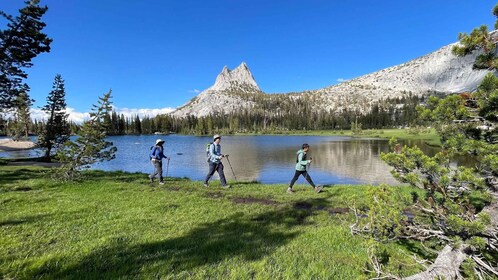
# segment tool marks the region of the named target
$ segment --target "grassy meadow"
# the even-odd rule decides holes
[[[149,184],[146,175],[118,172],[87,171],[80,183],[58,183],[49,179],[44,168],[0,166],[0,279],[106,279],[111,278],[146,279],[367,279],[376,276],[365,271],[369,262],[367,252],[369,240],[351,235],[349,226],[355,221],[344,201],[354,199],[359,206],[366,202],[368,186],[328,185],[321,194],[315,194],[309,185],[297,185],[295,195],[286,194],[286,185],[265,185],[254,183],[241,183],[228,190],[221,189],[218,181],[205,189],[201,183],[184,179],[169,178],[164,186]],[[403,277],[422,269],[409,258],[418,250],[412,245],[392,243],[383,245],[386,258],[386,269]],[[407,187],[396,187],[400,203],[410,198],[411,189]]]

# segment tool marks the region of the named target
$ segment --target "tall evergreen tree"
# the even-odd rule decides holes
[[[141,123],[140,119],[138,115],[136,115],[134,121],[135,126],[134,129],[134,133],[138,134],[142,134],[142,130]]]
[[[122,135],[126,134],[127,130],[126,132],[127,123],[126,125],[126,119],[124,115],[125,114],[121,114],[119,118],[118,124],[119,124],[118,134],[121,135]]]
[[[14,124],[14,128],[11,132],[14,139],[20,139],[24,138],[27,139],[29,135],[29,129],[31,122],[30,113],[30,109],[33,100],[31,100],[26,92],[22,92],[15,98],[14,105],[16,109],[15,114]]]
[[[45,151],[44,157],[46,161],[50,162],[51,157],[50,156],[52,148],[57,148],[68,140],[70,134],[68,120],[68,115],[66,112],[65,89],[64,81],[60,75],[56,75],[54,80],[53,87],[47,98],[47,104],[42,109],[48,116],[47,122],[42,132],[38,137],[38,146],[44,149]]]
[[[90,114],[90,120],[84,122],[78,137],[75,141],[66,141],[62,149],[59,150],[57,155],[63,164],[58,170],[58,179],[72,180],[78,178],[81,169],[90,168],[93,163],[111,160],[115,158],[115,153],[117,149],[112,142],[106,141],[107,132],[106,119],[112,109],[111,90],[102,97],[99,97],[98,105],[94,105]]]
[[[32,59],[41,53],[50,51],[50,46],[52,39],[42,32],[46,24],[40,20],[48,8],[39,6],[39,0],[31,0],[25,2],[26,6],[19,10],[19,16],[13,17],[0,10],[0,15],[7,20],[7,29],[0,31],[0,105],[1,109],[15,109],[18,104],[18,97],[23,94],[27,94],[30,88],[23,81],[28,76],[24,69],[32,67]],[[25,100],[29,99],[29,97],[21,97]]]

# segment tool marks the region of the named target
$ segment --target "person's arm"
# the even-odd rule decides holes
[[[304,154],[305,153],[299,153],[298,156],[298,161],[301,165],[306,166],[309,162],[310,164],[310,160],[303,160]]]
[[[164,154],[164,147],[162,147],[161,149],[160,147],[159,158],[161,159],[166,158],[167,160],[167,158]]]

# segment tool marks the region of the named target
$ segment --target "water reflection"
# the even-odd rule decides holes
[[[229,159],[238,181],[258,181],[264,183],[288,183],[293,176],[296,159],[296,152],[304,142],[311,145],[310,156],[314,157],[309,172],[314,181],[319,184],[399,184],[390,173],[390,168],[380,158],[381,152],[389,152],[388,140],[382,139],[353,139],[348,137],[332,136],[224,136],[221,143],[223,153],[230,155]],[[170,163],[164,162],[164,175],[179,177],[188,177],[194,180],[203,180],[208,170],[207,158],[205,153],[207,143],[212,142],[212,137],[203,137],[176,135],[161,136],[165,142],[165,154],[172,157]],[[119,148],[114,161],[95,164],[94,168],[105,170],[122,170],[132,172],[150,173],[153,168],[148,159],[148,153],[158,136],[150,135],[146,136],[117,136],[108,138]],[[405,142],[409,145],[419,145],[424,152],[432,155],[437,152],[437,148],[430,147],[419,141]],[[37,151],[21,151],[14,153],[0,153],[0,157],[16,157],[33,155]],[[225,174],[229,180],[235,180],[228,161],[224,160]],[[297,183],[302,185],[305,181],[301,178]]]

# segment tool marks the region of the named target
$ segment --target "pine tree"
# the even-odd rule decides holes
[[[78,137],[75,141],[68,140],[59,151],[57,156],[63,164],[57,171],[57,179],[69,180],[73,180],[79,177],[81,169],[90,168],[93,163],[107,161],[114,159],[117,148],[113,146],[113,142],[105,141],[107,128],[105,122],[106,118],[112,110],[111,103],[111,90],[102,97],[99,97],[98,105],[94,105],[90,114],[90,120],[84,122]]]
[[[25,1],[26,6],[19,10],[19,16],[15,17],[8,15],[4,12],[0,10],[0,15],[7,20],[7,29],[0,31],[0,105],[1,109],[19,109],[16,104],[20,95],[28,93],[29,87],[22,82],[28,76],[24,69],[32,67],[32,59],[41,53],[50,51],[50,46],[52,39],[42,32],[46,24],[40,20],[47,10],[47,7],[40,7],[37,0]],[[28,101],[30,96],[25,96],[21,98]]]
[[[125,114],[121,114],[119,118],[118,125],[119,125],[118,132],[119,135],[123,135],[126,134],[127,130],[126,129],[127,125],[125,116],[123,115]]]
[[[458,38],[461,45],[455,45],[452,49],[453,54],[460,56],[465,56],[476,50],[482,51],[482,53],[477,56],[474,64],[474,68],[479,69],[498,69],[498,59],[495,54],[497,38],[495,34],[489,33],[487,25],[482,25],[478,28],[475,28],[470,34],[464,33],[459,33]],[[498,18],[498,4],[493,9],[492,13]],[[498,19],[495,24],[495,31],[498,26]]]
[[[19,94],[14,102],[14,105],[16,109],[15,114],[13,129],[11,132],[13,137],[17,140],[22,139],[27,139],[29,136],[29,128],[31,123],[30,112],[30,108],[32,105],[33,100],[29,98],[29,95],[25,92],[18,93]]]
[[[498,275],[497,267],[498,263],[498,221],[494,219],[498,214],[497,200],[498,196],[498,137],[496,112],[498,112],[498,79],[490,72],[485,78],[478,90],[472,97],[479,106],[471,109],[460,95],[452,95],[441,99],[434,97],[430,98],[426,108],[419,107],[421,119],[436,127],[443,145],[442,150],[433,156],[426,155],[417,147],[401,147],[393,138],[390,143],[393,151],[382,155],[382,159],[393,168],[392,173],[399,181],[424,190],[423,195],[414,195],[410,211],[415,218],[411,222],[397,209],[397,219],[384,215],[373,216],[372,207],[365,212],[357,214],[372,217],[367,223],[360,222],[357,228],[367,229],[377,239],[387,238],[393,240],[400,239],[417,240],[428,243],[435,242],[445,246],[446,250],[442,250],[438,258],[449,260],[452,255],[459,254],[467,258],[474,268],[470,273],[477,273],[476,277],[483,280],[485,275]],[[415,279],[450,278],[459,278],[458,272],[463,258],[459,257],[457,261],[437,265],[448,267],[444,270],[429,268],[425,273],[432,273]],[[456,155],[471,156],[475,159],[476,165],[469,167],[454,165],[451,160]],[[388,209],[393,205],[387,200],[379,199],[384,191],[380,190],[372,200],[382,208]],[[478,117],[483,117],[486,121],[480,126],[474,122],[460,123],[453,120],[473,120]],[[452,271],[457,272],[454,276],[444,274]],[[386,231],[378,231],[382,226]]]
[[[44,159],[50,163],[51,159],[50,155],[53,147],[56,149],[66,142],[69,138],[70,133],[68,121],[68,115],[66,112],[65,89],[64,81],[60,75],[56,75],[54,80],[53,87],[47,98],[47,104],[42,109],[48,116],[47,122],[42,132],[38,137],[38,146],[45,150]]]
[[[142,128],[141,121],[138,115],[136,115],[134,121],[134,133],[137,134],[142,134]]]

